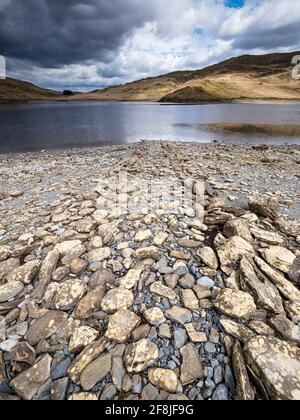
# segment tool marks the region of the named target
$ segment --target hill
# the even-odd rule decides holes
[[[292,58],[300,52],[255,56],[247,55],[230,59],[203,69],[194,71],[185,71],[170,73],[162,76],[145,79],[123,85],[78,95],[71,99],[76,100],[93,100],[144,101],[181,102],[224,101],[248,99],[269,100],[300,100],[300,82],[292,79],[291,75],[292,67]]]
[[[18,102],[40,100],[53,100],[58,99],[62,96],[61,93],[53,90],[45,89],[41,88],[30,83],[9,78],[4,79],[0,79],[0,101],[7,102]]]
[[[292,79],[292,58],[296,55],[300,55],[300,51],[299,52],[285,53],[252,56],[246,55],[230,59],[203,69],[192,71],[179,71],[156,77],[149,78],[109,88],[86,93],[81,93],[70,96],[64,95],[59,92],[38,87],[30,83],[11,79],[0,80],[0,101],[23,101],[46,100],[83,101],[87,100],[110,101],[155,101],[181,103],[179,102],[218,102],[240,100],[300,100],[300,82]]]

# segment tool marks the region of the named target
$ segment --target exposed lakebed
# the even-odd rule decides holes
[[[299,176],[300,148],[295,146],[233,145],[146,141],[128,145],[0,155],[0,400],[170,400],[298,400],[300,393],[300,327],[300,271]],[[179,181],[159,207],[132,206],[140,196],[141,203],[151,203],[150,190],[139,182],[156,183],[167,178]],[[109,187],[124,171],[129,176],[128,208],[118,208]],[[204,216],[196,201],[196,191],[182,204],[182,191],[188,177],[195,181],[205,180]]]
[[[282,135],[266,134],[254,132],[235,132],[215,130],[213,124],[245,124],[298,125],[300,121],[300,103],[285,104],[281,103],[247,103],[190,105],[126,102],[92,102],[58,103],[44,103],[18,104],[13,105],[7,104],[0,105],[0,153],[32,151],[46,149],[62,149],[72,147],[124,144],[135,142],[143,139],[177,141],[210,142],[214,140],[233,143],[266,143],[275,145],[286,144],[300,144],[300,135],[291,137]]]

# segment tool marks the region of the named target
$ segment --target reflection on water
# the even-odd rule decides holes
[[[44,103],[9,105],[0,105],[0,152],[39,150],[44,149],[129,143],[144,139],[157,140],[210,142],[214,140],[239,143],[257,143],[266,142],[270,144],[280,144],[287,143],[300,144],[300,137],[289,138],[276,136],[264,136],[257,134],[222,132],[207,128],[206,124],[225,123],[300,124],[300,104],[256,104],[252,103],[192,105],[183,105],[148,103],[117,103],[94,102],[58,103]]]

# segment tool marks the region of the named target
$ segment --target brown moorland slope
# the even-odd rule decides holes
[[[156,77],[149,78],[125,84],[91,92],[78,94],[66,97],[59,92],[41,88],[29,83],[8,78],[0,81],[0,101],[22,101],[45,100],[83,101],[87,100],[110,101],[140,101],[183,102],[218,102],[240,100],[300,100],[300,81],[292,79],[292,58],[296,55],[300,55],[300,52],[293,52],[255,56],[247,55],[233,58],[200,70],[190,71],[179,71]]]
[[[10,101],[19,102],[39,100],[53,100],[58,99],[62,96],[61,93],[53,90],[45,89],[38,87],[31,83],[17,80],[10,78],[0,79],[0,101],[8,102]]]
[[[300,100],[300,82],[292,79],[292,58],[300,52],[291,52],[293,53],[272,54],[257,56],[247,55],[230,59],[220,63],[200,70],[176,72],[157,77],[145,79],[123,85],[78,95],[70,100],[115,100],[128,101],[139,100],[143,101],[147,100],[169,102],[186,102],[219,101],[250,99],[269,100]]]

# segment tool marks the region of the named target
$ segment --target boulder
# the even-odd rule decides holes
[[[275,315],[284,313],[283,303],[280,294],[277,289],[270,280],[261,274],[260,278],[257,276],[259,270],[255,271],[255,266],[253,261],[245,257],[241,260],[240,269],[242,277],[242,282],[246,289],[250,291],[253,296],[258,307],[265,310],[270,313]]]
[[[205,343],[208,341],[207,336],[204,332],[200,332],[196,331],[196,330],[193,323],[189,323],[191,324],[185,324],[185,327],[188,335],[192,343]]]
[[[120,281],[120,286],[124,288],[129,290],[134,288],[138,283],[143,272],[143,270],[141,269],[132,269],[130,270],[129,270],[125,277],[121,278]]]
[[[53,249],[55,250],[49,252],[46,257],[43,261],[40,269],[39,276],[39,281],[34,291],[33,295],[34,301],[41,302],[44,296],[46,289],[48,285],[52,280],[52,276],[55,270],[60,257],[60,253],[57,249]]]
[[[300,400],[300,351],[298,347],[289,344],[283,341],[274,338],[258,336],[250,340],[245,346],[244,351],[246,362],[251,368],[255,374],[262,382],[271,398],[275,400]]]
[[[255,226],[251,227],[250,226],[250,230],[253,237],[259,241],[270,245],[281,245],[284,243],[284,239],[281,235],[276,232],[268,231],[261,229]]]
[[[278,335],[286,341],[287,341],[293,344],[300,346],[300,328],[283,315],[282,315],[271,319],[270,322],[271,326],[275,329]]]
[[[45,315],[35,321],[29,328],[26,335],[26,339],[28,343],[34,346],[37,345],[40,340],[44,340],[49,338],[56,333],[63,323],[68,319],[68,315],[66,313],[59,311],[48,311]]]
[[[109,313],[113,313],[119,310],[120,309],[127,309],[132,305],[134,301],[134,297],[132,292],[126,289],[119,287],[121,288],[110,289],[102,300],[101,305],[101,309],[106,312]]]
[[[206,246],[198,250],[197,254],[198,256],[205,265],[212,269],[218,269],[219,263],[216,255],[213,249],[209,247]]]
[[[105,290],[103,287],[99,287],[94,290],[90,292],[81,299],[76,308],[75,313],[76,317],[80,319],[88,319],[92,317],[94,313],[100,310],[102,300],[105,294]]]
[[[159,351],[157,345],[153,343],[147,339],[143,339],[138,342],[131,344],[127,346],[124,357],[124,361],[126,366],[127,371],[130,373],[139,373],[151,366],[155,363],[159,355]]]
[[[19,281],[27,285],[28,284],[32,283],[32,282],[36,277],[39,272],[40,267],[42,263],[38,260],[34,260],[27,263],[15,269],[7,276],[7,280],[8,282],[12,282]]]
[[[32,400],[33,398],[38,392],[41,386],[50,378],[51,369],[50,371],[52,360],[51,356],[47,354],[40,359],[33,367],[27,370],[20,374],[15,378],[11,381],[10,385],[21,398],[25,400]]]
[[[122,343],[126,341],[128,337],[131,333],[140,323],[140,317],[126,309],[121,309],[110,317],[107,331],[105,335],[109,340],[113,340],[117,342]]]
[[[4,280],[12,271],[16,269],[20,266],[20,262],[19,258],[10,258],[0,262],[0,282]]]
[[[298,256],[295,260],[292,267],[291,268],[288,273],[288,276],[291,281],[298,285],[300,285],[300,256]]]
[[[183,386],[188,385],[194,382],[203,378],[203,364],[198,352],[194,344],[190,343],[182,347],[180,351],[182,356],[181,375],[180,380]]]
[[[298,220],[294,221],[290,220],[288,220],[282,217],[278,217],[275,221],[275,226],[284,234],[297,238],[300,234],[300,221]]]
[[[191,290],[190,289],[186,290],[183,289],[181,292],[181,297],[184,307],[192,311],[196,311],[199,310],[199,301],[194,292]]]
[[[296,259],[296,257],[292,252],[285,248],[277,246],[274,246],[269,248],[261,250],[260,251],[262,258],[274,268],[285,273],[289,273]]]
[[[116,277],[113,272],[109,269],[102,268],[102,269],[96,271],[91,277],[89,281],[89,289],[93,290],[99,287],[105,287],[110,288],[114,286],[116,286]]]
[[[87,288],[86,284],[82,281],[77,279],[71,279],[59,284],[59,287],[54,298],[54,308],[58,310],[68,310],[75,306],[80,300],[86,292]]]
[[[254,197],[250,199],[249,198],[248,204],[251,211],[259,216],[260,216],[274,220],[278,217],[279,211],[279,207],[278,203],[274,200],[270,198],[260,197]]]
[[[55,246],[54,251],[57,251],[61,256],[65,256],[72,252],[73,249],[78,246],[81,245],[81,241],[79,240],[70,240],[72,241],[67,241],[60,243]]]
[[[5,302],[7,302],[17,297],[23,292],[24,288],[24,284],[19,281],[15,281],[13,282],[7,283],[3,285],[0,285],[0,303]]]
[[[249,221],[243,218],[239,218],[237,219],[231,220],[226,223],[223,230],[223,233],[226,238],[230,238],[234,236],[237,236],[242,238],[248,242],[252,242],[252,238],[249,227]]]
[[[85,369],[88,366],[104,352],[108,344],[108,341],[105,337],[100,339],[96,342],[92,344],[87,346],[74,360],[71,364],[68,370],[69,377],[75,384],[79,381],[81,374]]]
[[[166,311],[166,317],[172,321],[174,321],[180,324],[183,324],[190,323],[192,319],[192,314],[190,310],[182,308],[177,306],[173,306],[171,309]]]
[[[96,330],[88,326],[81,326],[78,328],[76,328],[72,336],[71,337],[69,344],[69,351],[74,354],[78,354],[80,352],[89,345],[95,342],[99,336],[99,332]]]
[[[10,257],[11,253],[11,252],[10,248],[6,245],[1,245],[0,248],[0,262],[2,262],[6,260]]]
[[[150,292],[166,298],[170,300],[175,300],[177,296],[176,292],[168,287],[166,286],[165,286],[159,282],[154,282],[150,287]]]
[[[281,293],[284,297],[292,302],[300,302],[300,291],[288,280],[284,276],[274,269],[263,260],[259,257],[255,257],[255,262],[262,272],[268,277]]]
[[[243,324],[242,323],[238,323],[234,321],[225,319],[221,319],[220,323],[224,329],[227,334],[235,338],[236,338],[243,343],[245,343],[250,340],[250,339],[256,335],[255,332],[250,329]]]
[[[179,383],[178,379],[176,375],[172,370],[164,369],[150,369],[148,372],[148,376],[151,383],[156,387],[165,391],[173,394],[176,393]]]
[[[219,257],[221,262],[221,267],[223,272],[229,275],[237,268],[239,263],[244,256],[248,256],[251,257],[255,255],[255,252],[253,246],[242,238],[238,237],[239,236],[235,236],[230,239],[222,246],[218,252]]]
[[[291,320],[296,324],[300,323],[300,301],[296,302],[285,302],[284,306],[287,313]]]
[[[250,401],[255,400],[255,393],[252,385],[249,378],[243,354],[242,348],[239,342],[237,340],[233,347],[232,352],[232,358],[234,371],[237,384],[236,391],[236,400],[246,401]]]
[[[155,308],[151,308],[145,311],[144,316],[148,323],[155,326],[158,325],[165,323],[166,320],[164,314],[160,308],[154,307]]]
[[[89,252],[88,255],[88,259],[89,263],[101,262],[105,260],[110,258],[111,254],[111,252],[110,248],[106,247],[105,248],[101,248],[95,249]]]
[[[255,312],[257,308],[256,307],[253,297],[247,293],[239,291],[235,291],[231,289],[223,289],[219,294],[214,304],[215,308],[222,313],[230,317],[237,319],[248,320]]]
[[[80,378],[81,385],[84,391],[89,391],[107,375],[111,371],[112,365],[112,360],[110,354],[104,354],[99,357],[87,366],[83,371]]]
[[[162,251],[157,247],[153,246],[149,247],[143,248],[139,248],[136,252],[135,250],[134,256],[139,259],[143,259],[150,258],[155,260],[159,258],[161,254]]]
[[[152,233],[150,229],[146,229],[148,230],[142,230],[138,232],[137,233],[134,239],[137,242],[143,242],[148,240],[152,237]]]

